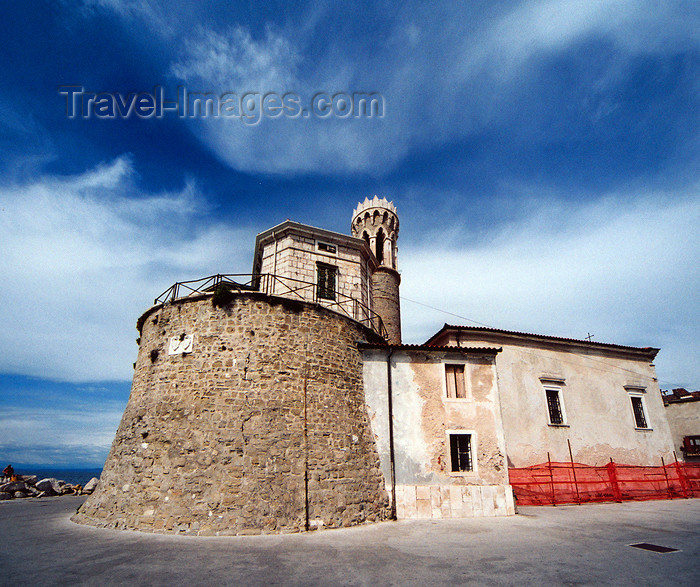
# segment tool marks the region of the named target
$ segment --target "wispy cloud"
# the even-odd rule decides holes
[[[240,24],[222,32],[204,26],[190,34],[170,69],[178,80],[213,92],[236,91],[292,91],[310,95],[318,91],[377,91],[386,98],[386,119],[365,120],[345,119],[287,119],[263,120],[258,126],[247,126],[232,118],[191,122],[193,132],[222,160],[234,168],[251,172],[290,174],[310,172],[334,174],[365,172],[378,175],[394,167],[408,154],[422,147],[436,147],[477,135],[488,128],[512,125],[513,138],[524,142],[542,139],[536,122],[544,115],[533,111],[528,120],[519,120],[523,89],[541,82],[543,73],[553,58],[575,59],[574,50],[583,42],[595,42],[609,47],[602,63],[596,63],[590,91],[580,93],[571,107],[571,117],[584,108],[593,122],[617,109],[615,97],[629,72],[630,64],[636,57],[700,47],[700,37],[679,5],[638,2],[582,2],[548,0],[483,8],[460,4],[403,7],[391,18],[381,18],[383,37],[372,44],[372,51],[367,53],[366,44],[349,36],[343,51],[321,49],[322,30],[331,16],[312,11],[314,26],[292,29],[269,29],[258,38]]]
[[[123,157],[76,176],[64,177],[43,176],[29,182],[6,185],[0,188],[0,270],[4,277],[0,314],[2,318],[0,371],[75,381],[129,379],[136,350],[134,322],[152,299],[173,282],[247,267],[253,231],[200,219],[207,204],[192,181],[175,193],[149,193],[139,188],[130,159]]]

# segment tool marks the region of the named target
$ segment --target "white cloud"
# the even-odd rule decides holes
[[[49,408],[41,409],[10,406],[5,406],[0,414],[0,428],[3,432],[3,436],[0,440],[0,453],[6,461],[49,465],[53,467],[82,465],[97,466],[104,462],[120,420],[124,407],[123,402],[104,401],[62,410]]]
[[[236,116],[191,120],[191,129],[220,159],[235,169],[250,172],[277,173],[306,172],[352,172],[374,168],[388,157],[395,160],[404,152],[394,148],[395,156],[387,148],[387,128],[382,119],[296,118],[282,116],[274,119],[264,118],[254,124],[245,123]],[[202,29],[185,44],[185,56],[172,65],[171,72],[179,80],[185,83],[189,92],[209,92],[218,96],[231,92],[240,97],[248,93],[263,95],[272,91],[281,96],[290,92],[302,97],[302,107],[308,109],[313,96],[316,92],[362,91],[351,87],[349,75],[343,75],[343,63],[335,68],[330,76],[320,78],[316,84],[300,75],[298,69],[302,58],[298,47],[281,33],[268,28],[263,38],[255,40],[245,28],[236,25],[223,33]]]
[[[0,342],[0,371],[70,381],[105,380],[129,380],[136,351],[135,319],[151,304],[153,299],[174,282],[215,273],[248,271],[253,231],[209,224],[198,226],[198,215],[205,203],[192,182],[176,193],[150,194],[137,187],[129,158],[121,158],[77,176],[61,178],[47,176],[28,182],[0,187],[0,272],[3,276]]]
[[[579,338],[593,333],[596,341],[662,348],[656,363],[662,385],[684,384],[694,388],[700,387],[697,365],[700,361],[700,349],[697,343],[697,326],[700,316],[696,297],[700,282],[697,266],[700,250],[696,234],[700,219],[700,203],[696,189],[684,194],[615,195],[592,204],[563,205],[551,200],[537,202],[527,214],[513,222],[494,229],[476,241],[463,231],[460,247],[404,244],[401,250],[402,296],[434,306],[493,327]],[[402,306],[405,339],[417,342],[427,339],[442,323],[471,323],[405,301]],[[422,242],[445,242],[441,238],[427,238]],[[453,226],[448,233],[459,232]]]
[[[100,10],[112,11],[126,21],[143,21],[148,23],[150,28],[159,35],[167,37],[174,35],[176,31],[182,24],[173,19],[173,14],[162,8],[156,3],[145,0],[83,0],[84,11],[88,14]]]

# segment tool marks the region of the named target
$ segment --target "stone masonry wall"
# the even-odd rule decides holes
[[[379,267],[372,275],[373,308],[381,317],[388,334],[388,342],[391,344],[401,344],[401,323],[399,290],[400,280],[400,276],[398,272],[385,267]]]
[[[384,519],[388,514],[388,500],[364,400],[361,356],[355,343],[373,334],[354,322],[318,306],[255,294],[242,294],[223,308],[214,308],[211,297],[185,300],[157,308],[145,317],[131,395],[102,474],[98,490],[81,507],[73,520],[95,526],[204,535],[218,535],[299,531],[305,528],[307,507],[311,527],[337,527]],[[169,354],[169,339],[195,335],[191,354]],[[305,489],[305,470],[308,474],[308,498]]]
[[[316,239],[291,233],[277,243],[273,242],[265,246],[263,253],[261,273],[273,273],[312,284],[317,284],[317,261],[338,267],[336,291],[344,296],[354,298],[367,305],[369,305],[367,281],[367,261],[363,259],[357,250],[335,243],[337,252],[333,254],[318,250]],[[299,292],[309,300],[313,299],[314,289]],[[283,294],[285,288],[281,283],[278,287],[278,293]]]

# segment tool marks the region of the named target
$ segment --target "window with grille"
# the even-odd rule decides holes
[[[445,367],[446,382],[447,398],[466,399],[465,378],[465,369],[463,364],[446,364]]]
[[[472,451],[472,434],[449,434],[450,443],[451,467],[451,472],[467,472],[473,470]]]
[[[548,407],[549,419],[550,424],[555,425],[563,425],[564,421],[560,397],[560,391],[556,389],[546,389],[547,407]]]
[[[642,398],[640,397],[631,396],[631,400],[634,414],[636,428],[641,428],[643,429],[648,428],[647,420],[645,415],[643,403]]]
[[[336,283],[337,267],[321,263],[317,263],[317,297],[321,299],[336,300]]]

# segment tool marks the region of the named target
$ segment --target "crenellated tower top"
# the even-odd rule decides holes
[[[387,210],[391,212],[398,218],[396,209],[393,203],[389,201],[384,197],[380,198],[376,195],[370,200],[369,198],[365,198],[364,202],[359,203],[357,207],[353,212],[353,219],[363,212],[368,211],[375,208]]]

